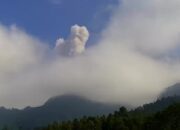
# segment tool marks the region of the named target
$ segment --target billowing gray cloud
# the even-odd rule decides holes
[[[0,26],[0,104],[9,107],[17,107],[21,108],[30,105],[35,106],[41,104],[51,96],[72,93],[81,95],[97,101],[112,103],[118,103],[131,104],[135,106],[147,102],[154,100],[159,93],[166,87],[180,80],[180,63],[179,59],[171,59],[168,55],[173,51],[179,48],[180,42],[179,38],[180,22],[180,0],[122,0],[121,3],[112,18],[108,26],[103,31],[101,39],[93,46],[85,50],[85,46],[89,36],[88,30],[84,27],[76,25],[72,27],[70,36],[67,40],[61,39],[57,40],[55,49],[51,49],[46,45],[41,43],[40,41],[21,30],[13,27],[11,28]]]

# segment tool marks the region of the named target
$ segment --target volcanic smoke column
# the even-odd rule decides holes
[[[56,41],[56,45],[55,50],[60,54],[64,56],[71,56],[78,55],[84,52],[86,43],[89,38],[89,33],[86,27],[84,26],[75,25],[71,27],[71,31],[70,35],[67,40],[63,39],[64,38],[60,38]]]

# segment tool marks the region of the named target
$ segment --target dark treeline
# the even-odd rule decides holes
[[[120,111],[115,111],[114,113],[107,116],[88,117],[84,117],[80,119],[75,119],[71,121],[59,122],[55,122],[47,126],[48,127],[37,128],[34,130],[180,130],[180,104],[176,103],[163,110],[153,114],[149,114],[139,111],[127,111],[126,107],[122,107],[118,110]]]

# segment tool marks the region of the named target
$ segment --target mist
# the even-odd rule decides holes
[[[109,23],[102,33],[99,42],[86,49],[86,43],[90,34],[85,26],[75,25],[71,26],[70,36],[66,39],[58,38],[53,49],[46,43],[28,34],[23,30],[14,25],[8,27],[0,24],[0,106],[22,108],[26,106],[37,106],[42,104],[49,98],[56,95],[73,94],[83,96],[93,100],[106,103],[125,104],[136,106],[155,100],[160,93],[167,87],[172,84],[179,82],[180,72],[180,62],[178,56],[171,56],[179,50],[180,41],[179,37],[180,31],[180,1],[176,0],[127,0],[121,0]]]

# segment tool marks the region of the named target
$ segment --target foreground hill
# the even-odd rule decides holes
[[[91,101],[82,97],[71,95],[63,95],[65,96],[60,96],[54,97],[50,99],[43,105],[39,107],[28,107],[22,110],[14,109],[6,109],[2,107],[0,109],[0,126],[7,125],[11,127],[21,127],[25,129],[30,129],[36,127],[45,125],[54,121],[71,120],[69,119],[78,118],[84,116],[84,115],[89,116],[93,116],[105,114],[112,112],[118,108],[118,106],[108,105],[96,102]]]
[[[149,130],[180,130],[180,103],[176,103],[170,106],[166,109],[162,111],[157,113],[151,117],[147,119],[146,123],[145,121],[144,129]]]
[[[38,128],[35,130],[180,130],[180,105],[179,103],[175,103],[165,109],[155,113],[156,114],[151,114],[147,115],[146,113],[134,111],[127,111],[126,108],[122,107],[118,110],[120,111],[116,111],[112,114],[107,115],[109,116],[104,116],[98,117],[100,116],[92,117],[84,117],[80,119],[74,119],[73,121],[63,122],[56,122],[43,128]]]

